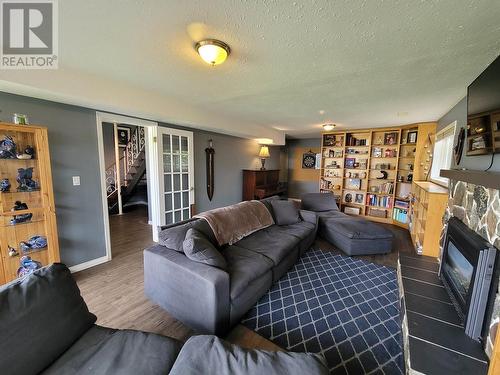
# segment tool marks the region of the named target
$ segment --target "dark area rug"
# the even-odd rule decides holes
[[[309,250],[289,272],[278,281],[266,295],[261,298],[242,320],[242,324],[289,351],[322,353],[326,357],[331,374],[403,374],[404,370],[399,313],[399,302],[396,270],[357,259],[319,250]]]

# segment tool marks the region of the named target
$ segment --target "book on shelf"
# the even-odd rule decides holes
[[[409,207],[409,201],[398,199],[396,199],[395,202],[395,206],[399,206],[401,208],[408,209]]]
[[[406,224],[408,221],[408,210],[397,207],[395,207],[393,211],[393,219],[399,222],[404,223]]]
[[[367,194],[366,203],[369,206],[385,208],[389,208],[392,207],[392,197],[390,196],[381,196],[374,194]]]
[[[371,188],[373,193],[389,194],[393,194],[394,190],[394,183],[392,182],[387,182],[381,184],[372,186]]]

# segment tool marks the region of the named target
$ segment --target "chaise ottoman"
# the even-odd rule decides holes
[[[393,236],[392,232],[380,225],[372,222],[360,217],[353,217],[339,211],[334,198],[332,194],[322,193],[310,193],[302,196],[301,202],[303,209],[316,212],[319,218],[319,223],[318,234],[330,243],[348,255],[360,255],[383,254],[391,252],[392,248]]]
[[[320,214],[320,219],[319,234],[330,243],[348,255],[359,255],[382,254],[391,252],[392,246],[393,236],[391,232],[380,225],[361,218],[350,217],[347,215],[344,217],[337,215],[333,216],[323,215]]]

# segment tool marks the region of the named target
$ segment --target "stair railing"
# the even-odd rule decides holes
[[[143,127],[136,127],[122,153],[122,157],[120,159],[123,163],[123,171],[122,175],[123,181],[117,181],[117,167],[115,163],[106,168],[105,172],[106,188],[107,196],[108,198],[117,192],[119,187],[128,185],[127,176],[137,160],[145,148],[145,131]]]

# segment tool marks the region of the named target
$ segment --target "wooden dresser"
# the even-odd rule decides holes
[[[242,198],[245,202],[246,200],[261,199],[275,195],[281,195],[286,193],[286,188],[280,184],[279,179],[280,169],[276,169],[274,170],[243,170],[243,189]]]

